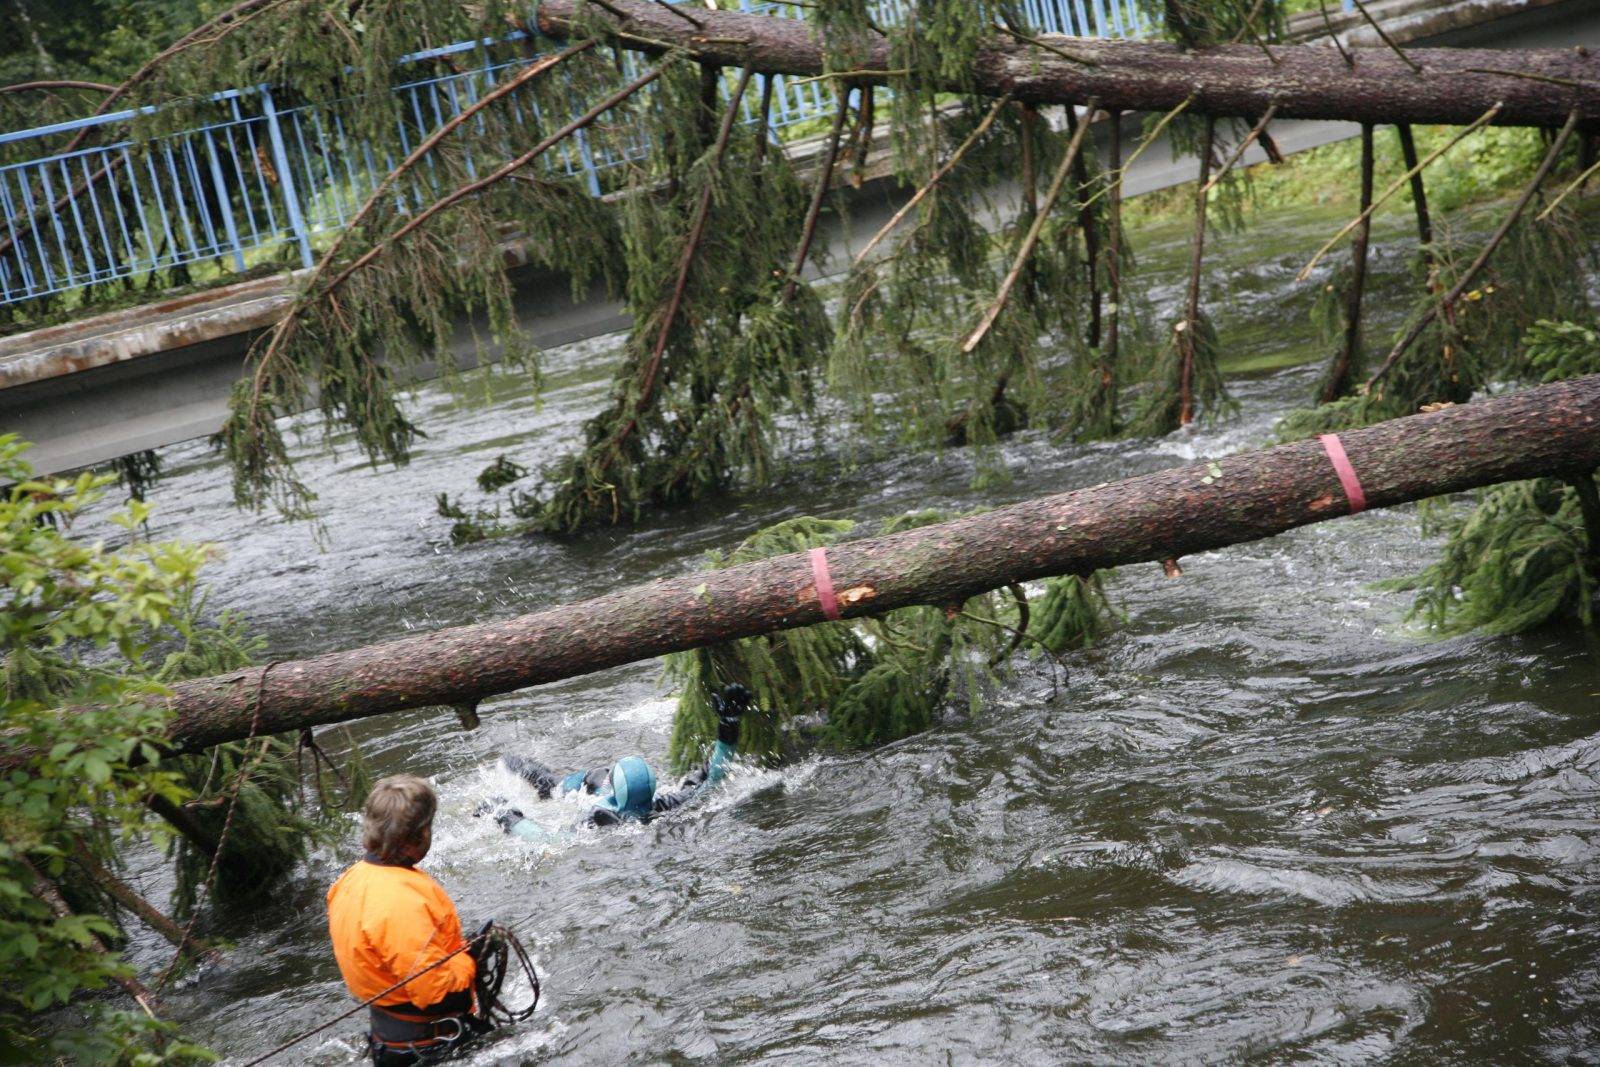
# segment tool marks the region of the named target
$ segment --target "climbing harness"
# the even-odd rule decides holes
[[[473,1019],[482,1027],[478,1034],[528,1018],[537,1008],[541,989],[536,970],[513,929],[492,923],[458,948],[425,967],[419,969],[330,1020],[303,1032],[242,1066],[254,1067],[351,1017],[417,978],[434,970],[478,943],[484,946],[478,958],[478,976],[474,983],[480,1011],[465,1024],[457,1023],[462,1029],[471,1029]],[[508,1008],[499,999],[513,956],[528,978],[532,994],[532,1000],[524,1007]],[[448,1049],[417,1045],[408,1048],[403,1041],[392,1048],[397,1052],[414,1052],[422,1062],[441,1058],[458,1050],[464,1042],[456,1041]]]

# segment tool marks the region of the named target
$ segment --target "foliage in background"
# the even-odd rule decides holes
[[[144,60],[217,9],[210,0],[41,0],[8,0],[0,6],[0,86],[31,81],[69,79],[115,83],[128,75]],[[35,120],[9,124],[2,127],[37,125],[41,108],[50,108],[48,97],[29,97],[27,102],[0,95],[0,120],[31,114]]]
[[[984,692],[1008,658],[1027,642],[1053,652],[1085,646],[1107,632],[1115,617],[1097,574],[1088,579],[1052,579],[1038,609],[1026,608],[1013,591],[1001,590],[974,597],[954,611],[928,605],[899,609],[881,617],[824,623],[666,656],[666,675],[680,694],[668,755],[680,769],[701,759],[717,731],[708,696],[722,685],[736,681],[751,688],[764,714],[745,718],[739,749],[762,760],[812,745],[851,749],[887,743],[929,728],[946,702],[964,694],[973,714],[981,707]],[[758,531],[728,555],[712,554],[710,563],[719,569],[835,543],[857,532],[854,522],[800,517]],[[950,517],[931,510],[889,519],[880,530],[886,534],[938,522]]]

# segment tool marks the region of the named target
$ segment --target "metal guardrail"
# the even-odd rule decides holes
[[[117,130],[115,143],[43,154],[0,167],[0,306],[81,289],[78,300],[93,302],[92,286],[133,281],[181,268],[238,272],[261,263],[313,263],[317,239],[341,228],[395,163],[349,133],[340,104],[280,107],[271,87],[264,85],[216,93],[207,103],[219,113],[215,121],[138,142],[125,133],[129,123],[155,109],[133,109],[0,135],[0,146],[26,144],[89,129]],[[409,81],[394,88],[401,105],[400,144],[406,149],[461,111],[506,74],[520,69],[534,58],[490,59],[487,41],[470,41],[407,56],[407,64],[475,53],[479,64],[469,70]],[[1023,13],[1037,32],[1103,37],[1141,36],[1151,28],[1135,0],[1022,0]],[[544,159],[548,171],[582,178],[596,196],[603,191],[602,172],[648,152],[643,142],[611,154],[595,150],[581,132]],[[822,84],[776,76],[770,126],[774,131],[831,114],[834,100]],[[513,94],[507,100],[513,122],[538,122],[532,95]],[[778,0],[738,0],[741,10],[792,17],[798,10]],[[745,121],[758,122],[757,106],[747,98]],[[885,7],[898,7],[905,0],[886,0]],[[504,43],[527,39],[517,32]]]

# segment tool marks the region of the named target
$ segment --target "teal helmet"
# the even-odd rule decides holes
[[[611,767],[611,780],[613,796],[617,811],[624,816],[641,817],[650,813],[656,789],[655,774],[647,762],[640,756],[629,756],[618,761]]]

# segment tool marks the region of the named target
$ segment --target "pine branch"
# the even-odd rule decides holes
[[[782,292],[782,301],[786,304],[793,300],[813,242],[822,206],[831,183],[842,136],[844,123],[848,115],[848,93],[840,101],[836,112],[803,227],[801,240]]]
[[[1103,300],[1099,282],[1099,228],[1088,191],[1089,181],[1084,153],[1080,152],[1074,161],[1073,170],[1076,186],[1075,196],[1078,202],[1079,228],[1084,247],[1086,279],[1089,289],[1090,322],[1087,333],[1087,343],[1090,348],[1099,348],[1102,324]],[[1067,114],[1068,127],[1074,132],[1078,121],[1073,110],[1069,108]],[[1083,121],[1087,126],[1093,115],[1086,115]]]
[[[1500,112],[1502,105],[1496,104],[1468,126],[1462,128],[1447,142],[1394,181],[1369,207],[1326,242],[1296,276],[1296,281],[1302,282],[1308,279],[1317,264],[1335,244],[1367,219],[1404,185],[1469,135],[1488,123]]]
[[[1125,164],[1114,174],[1115,184],[1120,187],[1125,176],[1140,156],[1156,141],[1167,126],[1194,103],[1196,96],[1191,95],[1161,117],[1156,124],[1140,142]],[[1107,186],[1089,199],[1091,205],[1102,196],[1107,195],[1112,183],[1108,181]],[[1109,179],[1114,175],[1107,174]]]
[[[1408,123],[1395,126],[1402,150],[1402,160],[1407,169],[1418,227],[1418,237],[1426,255],[1432,258],[1433,230],[1427,199],[1425,182],[1419,163],[1412,128]]]
[[[1576,128],[1579,118],[1579,112],[1574,110],[1557,136],[1533,177],[1502,223],[1449,293],[1416,322],[1393,348],[1378,369],[1366,382],[1362,391],[1367,393],[1395,365],[1403,354],[1438,316],[1442,309],[1454,305],[1467,290],[1531,202]]]
[[[1009,93],[998,99],[977,126],[951,155],[913,195],[872,237],[852,261],[852,267],[859,266],[864,260],[956,166],[990,129],[1004,108],[1013,99]]]
[[[428,136],[379,182],[313,269],[304,286],[304,294],[284,315],[273,329],[259,358],[254,372],[248,425],[254,423],[269,365],[284,353],[286,346],[297,331],[303,312],[315,301],[327,299],[356,271],[370,262],[384,248],[397,241],[439,209],[441,204],[460,197],[453,193],[412,218],[395,234],[380,241],[337,275],[321,290],[316,286],[329,270],[348,239],[401,178],[432,152],[434,148],[453,132],[495,103],[566,60],[593,47],[598,41],[589,38],[531,65],[463,110]]]
[[[1060,195],[1098,109],[1098,99],[1091,98],[1086,105],[1086,114],[1072,138],[1048,189],[1042,206],[1019,249],[1012,266],[995,297],[978,325],[962,344],[962,352],[969,355],[975,350],[992,328],[1009,300],[1010,295],[1031,257],[1043,230],[1046,221]]]
[[[1547,218],[1575,191],[1582,187],[1595,173],[1600,172],[1600,161],[1585,168],[1571,183],[1569,183],[1540,214],[1535,217],[1535,222],[1542,222]]]
[[[171,944],[179,947],[196,959],[203,958],[220,963],[222,956],[216,949],[198,939],[185,943],[182,928],[99,861],[79,838],[73,842],[75,860],[96,884],[103,888],[119,904],[137,916],[145,925],[159,934]]]
[[[1271,105],[1259,121],[1243,140],[1242,139],[1217,173],[1206,184],[1203,191],[1208,193],[1226,177],[1234,165],[1238,163],[1250,146],[1262,137],[1277,111],[1277,105]]]
[[[761,172],[772,137],[770,122],[776,76],[767,73],[763,77],[763,87],[758,110],[758,137],[754,154],[753,169],[756,174]]]
[[[1361,310],[1368,263],[1370,219],[1358,228],[1352,244],[1352,271],[1345,313],[1345,330],[1341,347],[1322,387],[1318,402],[1329,403],[1343,395],[1351,377],[1356,371],[1361,349]],[[1370,122],[1362,125],[1360,193],[1360,202],[1363,213],[1370,204],[1374,185],[1374,128]]]
[[[1179,341],[1181,348],[1179,426],[1188,426],[1194,419],[1194,376],[1200,308],[1200,296],[1207,216],[1209,176],[1215,140],[1216,118],[1208,116],[1199,155],[1201,170],[1196,186],[1195,207],[1195,230],[1192,243],[1190,271],[1183,328]]]
[[[658,79],[677,56],[668,56],[662,63],[615,92],[523,153],[481,178],[460,186],[414,215],[400,228],[380,241],[350,264],[325,287],[322,296],[330,295],[347,279],[441,212],[516,172]],[[274,331],[256,364],[244,410],[230,415],[229,423],[245,427],[247,432],[256,433],[261,425],[261,408],[268,369],[282,357],[288,328]]]
[[[36,91],[50,91],[70,89],[110,93],[116,91],[116,87],[102,83],[76,80],[45,80],[26,82],[0,86],[0,94],[6,94]]]
[[[1333,26],[1327,9],[1326,0],[1319,0],[1319,7],[1323,23],[1328,37],[1333,43],[1343,59],[1347,67],[1354,69],[1355,63],[1354,58],[1339,37]]]
[[[709,171],[680,257],[677,278],[662,319],[661,327],[642,376],[637,398],[632,405],[634,413],[617,433],[610,448],[615,455],[637,424],[638,412],[650,404],[661,365],[688,283],[694,259],[702,241],[716,186],[715,175],[727,148],[742,99],[752,73],[751,68],[743,68],[724,114],[710,158]]]
[[[1409,57],[1385,30],[1379,22],[1370,14],[1362,0],[1351,0],[1366,22],[1373,28],[1384,43],[1416,74],[1423,74],[1423,68]]]

